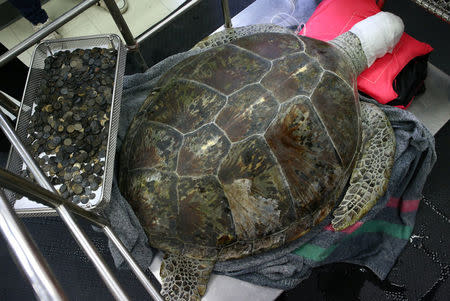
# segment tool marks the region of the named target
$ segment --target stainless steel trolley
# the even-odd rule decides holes
[[[75,214],[98,226],[118,249],[134,273],[151,297],[155,300],[162,300],[161,296],[150,282],[117,236],[112,230],[107,220],[94,212],[85,210],[61,198],[20,140],[18,134],[9,123],[0,110],[0,127],[13,146],[19,159],[28,167],[39,185],[30,182],[4,169],[0,169],[0,229],[8,244],[16,261],[30,282],[36,296],[41,300],[67,300],[66,296],[42,255],[10,205],[8,197],[4,190],[20,194],[54,209],[67,226],[72,235],[92,262],[113,296],[118,300],[128,300],[128,297],[97,251],[92,243],[77,224],[72,215]],[[114,0],[104,0],[126,43],[128,52],[133,53],[144,69],[146,65],[139,51],[138,43],[157,32],[172,21],[177,16],[197,4],[200,0],[189,1],[173,14],[136,39],[132,35]],[[0,57],[0,67],[26,50],[43,38],[98,2],[100,0],[85,0],[54,21],[46,27],[32,35]],[[222,6],[226,27],[231,27],[231,22],[227,0],[222,0]],[[0,104],[14,114],[20,112],[16,106],[5,99],[0,99]],[[106,192],[103,197],[109,197]]]

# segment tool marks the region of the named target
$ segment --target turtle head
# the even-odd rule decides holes
[[[343,51],[352,63],[355,74],[359,75],[364,69],[371,66],[376,59],[384,56],[387,52],[391,52],[399,41],[403,33],[404,27],[403,21],[397,16],[391,13],[385,12],[380,12],[357,23],[347,32],[337,37],[330,42]]]

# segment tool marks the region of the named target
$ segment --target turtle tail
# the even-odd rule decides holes
[[[215,260],[207,260],[187,258],[186,256],[169,253],[165,253],[161,264],[160,275],[162,279],[162,286],[161,295],[167,300],[173,300],[188,301],[201,300],[201,297],[205,294],[208,281],[215,263]]]
[[[386,192],[394,161],[395,147],[395,135],[389,121],[384,112],[375,105],[362,102],[361,105],[362,129],[362,149],[350,179],[350,184],[342,201],[334,213],[334,218],[332,221],[332,225],[335,230],[342,230],[352,225],[367,213]]]

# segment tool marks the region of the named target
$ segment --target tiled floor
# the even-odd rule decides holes
[[[128,0],[128,11],[123,15],[125,20],[128,24],[133,35],[136,36],[142,33],[147,29],[165,17],[182,4],[185,0]],[[98,6],[94,6],[72,20],[57,31],[64,37],[71,37],[107,33],[115,33],[120,34],[110,14],[104,9]],[[33,30],[31,25],[26,19],[22,18],[0,31],[0,41],[8,48],[13,47],[32,34]],[[50,18],[55,19],[81,2],[78,0],[51,0],[43,6]],[[31,48],[18,57],[28,66],[32,56],[33,48]]]
[[[450,76],[445,73],[430,63],[428,69],[428,75],[425,81],[425,85],[426,89],[425,93],[415,98],[408,110],[416,116],[423,123],[434,136],[450,118]]]

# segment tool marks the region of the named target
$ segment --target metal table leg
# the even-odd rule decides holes
[[[228,0],[221,0],[223,14],[224,16],[224,27],[227,28],[231,28],[232,26],[231,17],[229,7]]]
[[[111,15],[123,37],[131,55],[133,55],[135,60],[142,71],[149,69],[139,49],[138,43],[134,38],[117,5],[114,0],[104,0],[105,3]]]
[[[50,207],[56,208],[65,204],[68,210],[88,220],[101,228],[107,236],[113,242],[129,265],[143,286],[155,301],[163,301],[163,300],[158,291],[153,286],[133,258],[128,252],[123,244],[110,227],[106,219],[91,212],[83,210],[83,209],[73,204],[67,202],[60,196],[5,170],[0,169],[0,186],[33,200]]]
[[[44,258],[26,230],[11,208],[4,192],[0,188],[0,229],[6,240],[11,250],[11,254],[20,265],[24,273],[28,279],[32,287],[37,298],[41,300],[68,300],[63,291],[60,285],[53,274]]]

